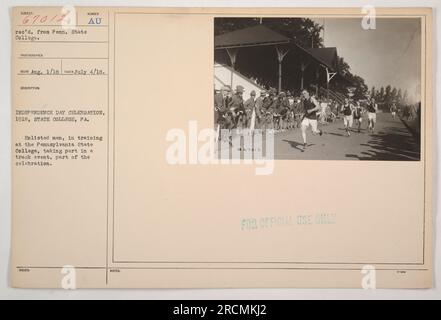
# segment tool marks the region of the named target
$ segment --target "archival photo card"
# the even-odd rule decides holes
[[[421,288],[432,287],[432,152],[433,148],[432,59],[432,9],[423,8],[149,8],[67,6],[63,7],[17,7],[12,10],[12,224],[11,285],[20,288]]]

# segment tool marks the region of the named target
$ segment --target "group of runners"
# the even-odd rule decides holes
[[[342,112],[343,118],[343,123],[347,136],[351,135],[351,129],[355,123],[358,133],[360,133],[364,114],[367,113],[368,124],[367,129],[369,132],[374,133],[376,121],[376,115],[378,111],[378,106],[374,99],[370,97],[367,97],[363,104],[359,101],[354,101],[346,97],[340,107],[336,104],[336,113]],[[307,143],[307,137],[306,133],[309,126],[311,128],[312,133],[322,135],[323,131],[318,129],[318,117],[322,114],[323,106],[306,90],[302,90],[302,102],[304,113],[301,123],[301,128],[303,143],[303,148],[306,149]],[[335,113],[331,111],[332,115],[336,117]]]
[[[273,89],[261,91],[258,97],[255,91],[251,91],[248,100],[243,100],[244,87],[239,85],[233,90],[228,86],[224,86],[214,95],[214,106],[215,122],[218,132],[222,129],[230,130],[244,130],[251,132],[256,129],[282,131],[300,127],[304,150],[307,146],[307,129],[311,127],[312,134],[322,135],[323,131],[318,128],[318,122],[335,121],[341,113],[343,119],[343,123],[347,136],[351,135],[351,129],[355,123],[358,132],[360,132],[364,114],[367,113],[368,124],[367,128],[369,132],[374,132],[378,107],[374,99],[369,97],[362,101],[357,101],[347,98],[340,104],[335,101],[324,99],[320,101],[307,90],[303,90],[300,97],[294,97],[288,92],[277,92]]]

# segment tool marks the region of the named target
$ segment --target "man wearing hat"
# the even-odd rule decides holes
[[[254,115],[254,119],[256,118],[255,111],[255,99],[256,93],[253,89],[250,93],[250,98],[245,101],[244,103],[245,115],[246,115],[244,124],[246,128],[250,128],[252,120],[253,118],[253,113]],[[253,128],[251,128],[251,129],[255,129]],[[254,122],[255,124],[255,119]]]
[[[264,116],[264,123],[265,129],[274,129],[273,123],[274,109],[275,96],[276,92],[272,87],[269,91],[269,96],[265,99],[263,104]]]
[[[236,88],[235,93],[232,97],[230,104],[229,103],[228,108],[234,121],[235,125],[241,124],[245,115],[245,111],[243,103],[243,99],[244,87],[240,85],[239,84]]]
[[[275,102],[275,107],[274,124],[275,128],[281,130],[285,129],[284,122],[286,122],[289,108],[290,108],[289,102],[286,97],[286,95],[284,92],[280,92]]]
[[[259,130],[262,126],[263,117],[262,119],[263,110],[263,104],[267,94],[265,90],[263,90],[260,92],[260,96],[256,99],[255,104],[255,111],[256,115],[255,128],[259,128]]]
[[[230,91],[230,87],[228,86],[222,86],[222,87],[219,92],[215,94],[214,99],[214,120],[215,126],[220,128],[221,129],[225,127],[226,123],[226,119],[225,117],[227,112],[228,94]]]
[[[287,94],[287,99],[289,107],[287,112],[286,121],[286,125],[287,129],[294,129],[294,117],[295,119],[294,110],[295,107],[294,98],[291,92],[288,89]]]

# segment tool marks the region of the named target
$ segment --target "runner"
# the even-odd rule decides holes
[[[390,111],[393,119],[394,121],[396,117],[397,107],[395,102],[393,102],[390,108]]]
[[[377,104],[376,104],[374,99],[370,97],[368,97],[367,105],[368,117],[368,130],[373,133],[374,133],[374,131],[376,120],[376,113],[378,109]]]
[[[341,111],[343,112],[344,118],[343,116],[344,123],[344,127],[348,136],[350,136],[350,132],[349,128],[352,127],[353,123],[353,112],[354,106],[350,102],[348,98],[345,98],[344,102],[342,106]]]
[[[362,132],[361,131],[362,117],[362,113],[363,109],[361,106],[359,101],[357,101],[355,106],[353,114],[354,120],[358,128],[358,133]]]
[[[305,113],[301,122],[301,129],[303,141],[303,149],[306,150],[307,143],[306,140],[306,130],[310,125],[313,134],[317,134],[317,132],[320,136],[323,134],[322,130],[317,130],[317,111],[321,110],[319,104],[315,98],[310,96],[309,92],[306,90],[302,90],[303,102],[303,107]]]

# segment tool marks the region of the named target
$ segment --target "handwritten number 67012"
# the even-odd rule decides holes
[[[28,25],[43,24],[47,22],[54,22],[59,23],[61,22],[69,15],[70,11],[65,12],[67,13],[52,15],[54,16],[44,15],[28,15],[23,18],[22,23],[24,25]]]

